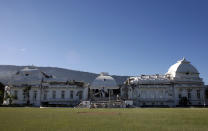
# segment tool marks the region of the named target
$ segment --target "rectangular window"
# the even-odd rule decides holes
[[[47,91],[44,91],[44,100],[47,100]]]
[[[62,91],[61,94],[61,98],[64,99],[65,99],[65,91]]]
[[[192,92],[188,91],[188,99],[191,99],[191,93]]]
[[[83,96],[83,91],[78,91],[77,94],[79,96],[79,100],[82,100]]]
[[[17,101],[18,99],[18,91],[16,89],[14,92],[14,97]]]
[[[70,91],[70,99],[73,99],[73,91]]]
[[[56,99],[56,91],[53,91],[52,95],[53,99]]]
[[[27,91],[23,90],[23,99],[25,102],[26,98],[26,92]]]
[[[33,100],[36,101],[37,99],[37,91],[34,91],[33,94]]]
[[[208,88],[205,92],[206,98],[207,100],[208,98]]]
[[[178,98],[181,98],[181,94],[180,95],[179,93]]]
[[[197,90],[197,98],[200,99],[200,90]]]

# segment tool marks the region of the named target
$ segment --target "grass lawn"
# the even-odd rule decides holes
[[[125,131],[140,130],[144,131],[148,130],[159,131],[208,131],[208,109],[204,108],[144,108],[122,109],[84,109],[62,108],[10,108],[2,107],[0,110],[0,131],[4,131],[8,130],[11,131],[33,131],[42,130],[51,131],[55,130],[62,131],[60,130],[85,131],[108,131],[112,130]]]

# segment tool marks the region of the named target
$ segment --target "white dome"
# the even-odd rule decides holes
[[[107,74],[109,73],[101,73],[92,83],[90,87],[92,89],[98,89],[100,90],[104,88],[105,90],[108,89],[118,89],[119,87],[117,85],[116,81],[112,77]]]
[[[190,75],[195,76],[193,75],[198,76],[199,76],[199,73],[197,69],[188,61],[184,58],[181,60],[180,60],[175,64],[171,66],[166,74],[169,75],[173,76],[171,77],[176,77],[178,73],[179,74],[188,75],[186,76]]]

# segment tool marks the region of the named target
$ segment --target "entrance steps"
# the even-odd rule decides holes
[[[90,101],[86,102],[84,101],[80,103],[77,107],[78,108],[125,108],[126,106],[125,102],[121,100],[113,100],[107,101],[101,100],[103,101]]]

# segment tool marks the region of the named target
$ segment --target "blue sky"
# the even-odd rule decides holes
[[[17,0],[0,0],[0,64],[13,65],[30,65],[60,67],[71,69],[98,73],[103,71],[118,75],[132,75],[166,73],[169,67],[183,57],[186,57],[199,71],[208,85],[208,55],[207,51],[208,47],[208,0],[113,0]]]

